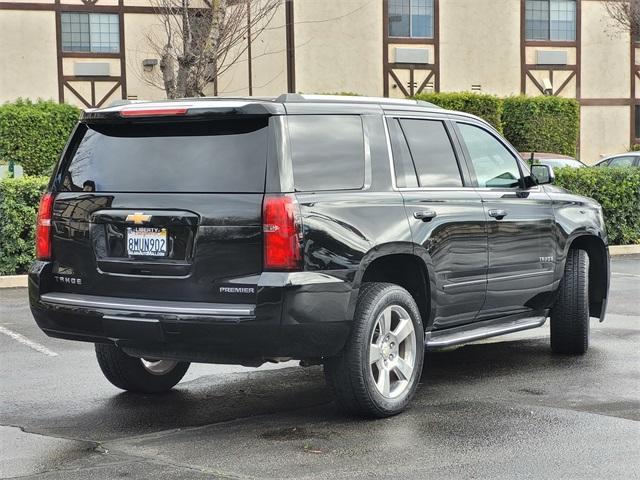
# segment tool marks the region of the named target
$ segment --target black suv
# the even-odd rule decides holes
[[[108,380],[121,389],[146,393],[167,391],[180,381],[191,362],[225,363],[257,366],[265,362],[298,359],[307,364],[322,363],[340,404],[351,412],[380,417],[399,413],[412,398],[421,376],[425,349],[441,348],[542,325],[551,318],[551,348],[556,353],[581,354],[588,350],[589,316],[604,318],[609,284],[609,257],[601,207],[594,201],[552,186],[553,170],[538,164],[532,174],[516,152],[491,126],[476,117],[416,101],[286,94],[276,99],[193,99],[155,103],[135,103],[85,112],[70,139],[41,202],[37,227],[37,257],[28,275],[31,309],[40,328],[50,336],[95,343],[98,362]]]

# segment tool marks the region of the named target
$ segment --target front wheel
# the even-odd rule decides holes
[[[421,377],[424,355],[423,328],[419,311],[414,299],[405,289],[395,284],[383,283],[365,283],[361,288],[354,318],[352,334],[340,356],[329,360],[324,364],[328,383],[332,386],[339,404],[348,412],[367,417],[386,417],[397,414],[404,410],[414,395]]]
[[[148,359],[143,359],[130,356],[114,345],[106,344],[94,344],[98,363],[105,377],[115,386],[124,390],[140,393],[158,393],[168,391],[183,378],[190,365],[188,362],[180,362],[172,360]]]
[[[551,348],[554,353],[569,354],[585,354],[589,345],[589,322],[590,318],[589,303],[589,259],[585,250],[573,249],[568,252],[565,266],[564,275],[560,283],[556,301],[551,311]]]

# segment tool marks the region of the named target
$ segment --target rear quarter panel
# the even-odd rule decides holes
[[[360,281],[367,266],[378,257],[394,253],[413,253],[412,237],[401,193],[392,190],[390,162],[382,117],[378,114],[362,115],[365,134],[365,187],[360,191],[333,191],[297,192],[296,197],[300,206],[304,231],[303,253],[306,271],[320,271],[346,281],[353,288],[346,316],[351,320],[355,307]],[[282,183],[287,184],[286,178]]]

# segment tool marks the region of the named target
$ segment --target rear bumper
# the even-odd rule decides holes
[[[257,304],[230,304],[168,301],[110,297],[52,291],[51,266],[48,262],[36,262],[29,272],[29,291],[31,310],[38,325],[47,335],[58,338],[99,343],[114,343],[133,354],[200,362],[257,364],[271,357],[315,358],[336,355],[343,347],[351,329],[351,285],[346,279],[324,273],[306,272],[281,273],[275,272],[263,273],[258,284]]]

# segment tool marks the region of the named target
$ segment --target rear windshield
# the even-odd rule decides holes
[[[84,126],[85,131],[64,174],[62,185],[63,191],[130,192],[263,192],[267,150],[267,118],[260,119],[189,122],[162,124],[97,125]]]

